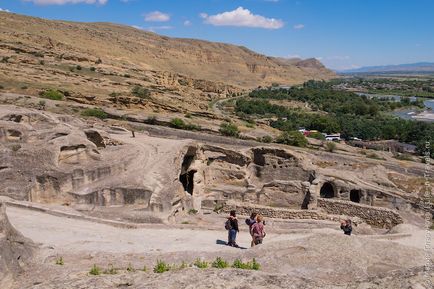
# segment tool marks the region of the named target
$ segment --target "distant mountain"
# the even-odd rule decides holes
[[[434,73],[434,63],[428,62],[418,62],[420,63],[402,64],[396,65],[374,66],[363,67],[355,69],[345,70],[339,71],[337,72],[345,74],[364,73],[368,73],[372,74],[379,73]]]

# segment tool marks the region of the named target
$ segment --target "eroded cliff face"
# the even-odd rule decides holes
[[[10,288],[13,281],[13,278],[23,271],[23,267],[32,257],[35,247],[32,241],[26,238],[11,225],[6,214],[6,205],[2,202],[0,202],[0,273],[0,288]]]
[[[19,200],[76,206],[83,208],[132,205],[149,212],[163,212],[166,217],[182,210],[212,208],[229,201],[264,206],[314,210],[319,208],[318,200],[324,198],[370,206],[380,206],[392,209],[408,209],[419,200],[412,190],[406,191],[396,185],[389,179],[390,171],[379,165],[360,165],[361,160],[336,156],[333,164],[318,166],[319,161],[325,162],[329,155],[315,156],[309,152],[294,150],[289,147],[276,145],[219,145],[220,136],[211,136],[216,141],[205,143],[182,138],[177,139],[151,136],[146,133],[136,133],[134,139],[128,130],[100,122],[85,121],[69,116],[12,106],[2,106],[0,110],[0,138],[1,160],[0,176],[3,181],[0,190],[0,194]],[[394,172],[394,178],[401,173]]]
[[[106,23],[79,23],[60,21],[52,21],[9,13],[0,12],[0,53],[2,57],[0,64],[0,81],[7,91],[21,92],[24,86],[26,94],[37,94],[47,88],[54,88],[67,92],[66,98],[77,102],[110,105],[124,107],[136,107],[156,111],[207,111],[209,102],[216,99],[242,93],[247,89],[276,83],[283,84],[298,84],[311,79],[330,79],[336,75],[316,60],[299,61],[295,63],[283,62],[278,59],[261,55],[242,47],[227,44],[188,39],[169,38],[130,27]],[[137,84],[149,90],[151,97],[139,98],[131,94],[131,90]]]

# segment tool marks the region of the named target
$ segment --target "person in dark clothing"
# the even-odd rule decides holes
[[[225,226],[228,231],[228,243],[227,245],[234,247],[238,247],[238,245],[236,243],[236,238],[238,231],[239,233],[238,221],[236,217],[236,211],[234,210],[232,210],[228,219]]]
[[[352,227],[351,220],[349,219],[345,220],[342,220],[341,223],[341,227],[340,225],[341,231],[342,229],[345,235],[349,235],[350,236],[352,232]]]
[[[256,222],[256,218],[257,214],[258,213],[252,212],[249,219],[248,217],[245,221],[246,223],[249,227],[249,231],[251,236],[252,236],[251,247],[253,247],[255,245],[253,236],[252,227]]]

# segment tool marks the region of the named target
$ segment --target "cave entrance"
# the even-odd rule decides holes
[[[323,198],[333,198],[335,197],[334,186],[329,182],[327,182],[323,184],[320,191],[320,196]]]
[[[193,194],[194,186],[194,174],[198,171],[190,169],[191,164],[195,160],[196,156],[196,148],[194,147],[189,147],[186,154],[185,154],[181,167],[181,172],[179,178],[179,180],[183,186],[184,190],[185,191],[189,193],[191,195]]]
[[[350,191],[350,199],[351,201],[356,203],[360,203],[361,197],[361,191],[359,190],[355,190],[355,189]]]
[[[194,170],[190,170],[190,171],[180,175],[179,179],[183,186],[184,190],[185,191],[186,191],[191,195],[193,194],[194,184],[194,174],[198,171]]]

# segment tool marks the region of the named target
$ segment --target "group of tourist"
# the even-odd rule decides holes
[[[266,235],[265,228],[265,223],[264,219],[262,215],[255,212],[253,212],[250,217],[245,220],[246,225],[248,225],[250,234],[252,238],[251,243],[251,247],[257,245],[262,244],[264,239]],[[236,242],[236,238],[239,231],[239,227],[238,220],[236,216],[236,211],[232,210],[225,224],[225,229],[228,230],[228,240],[227,245],[233,247],[239,247]],[[351,235],[352,231],[352,223],[350,219],[342,220],[340,227],[343,231],[345,235]]]
[[[250,217],[245,220],[246,225],[249,227],[249,232],[252,238],[251,243],[251,247],[261,244],[266,235],[265,228],[265,222],[263,216],[254,212],[253,212]],[[239,231],[239,227],[238,220],[236,216],[236,211],[232,210],[225,224],[225,227],[228,232],[228,241],[227,245],[234,247],[239,247],[236,242],[236,238]]]

